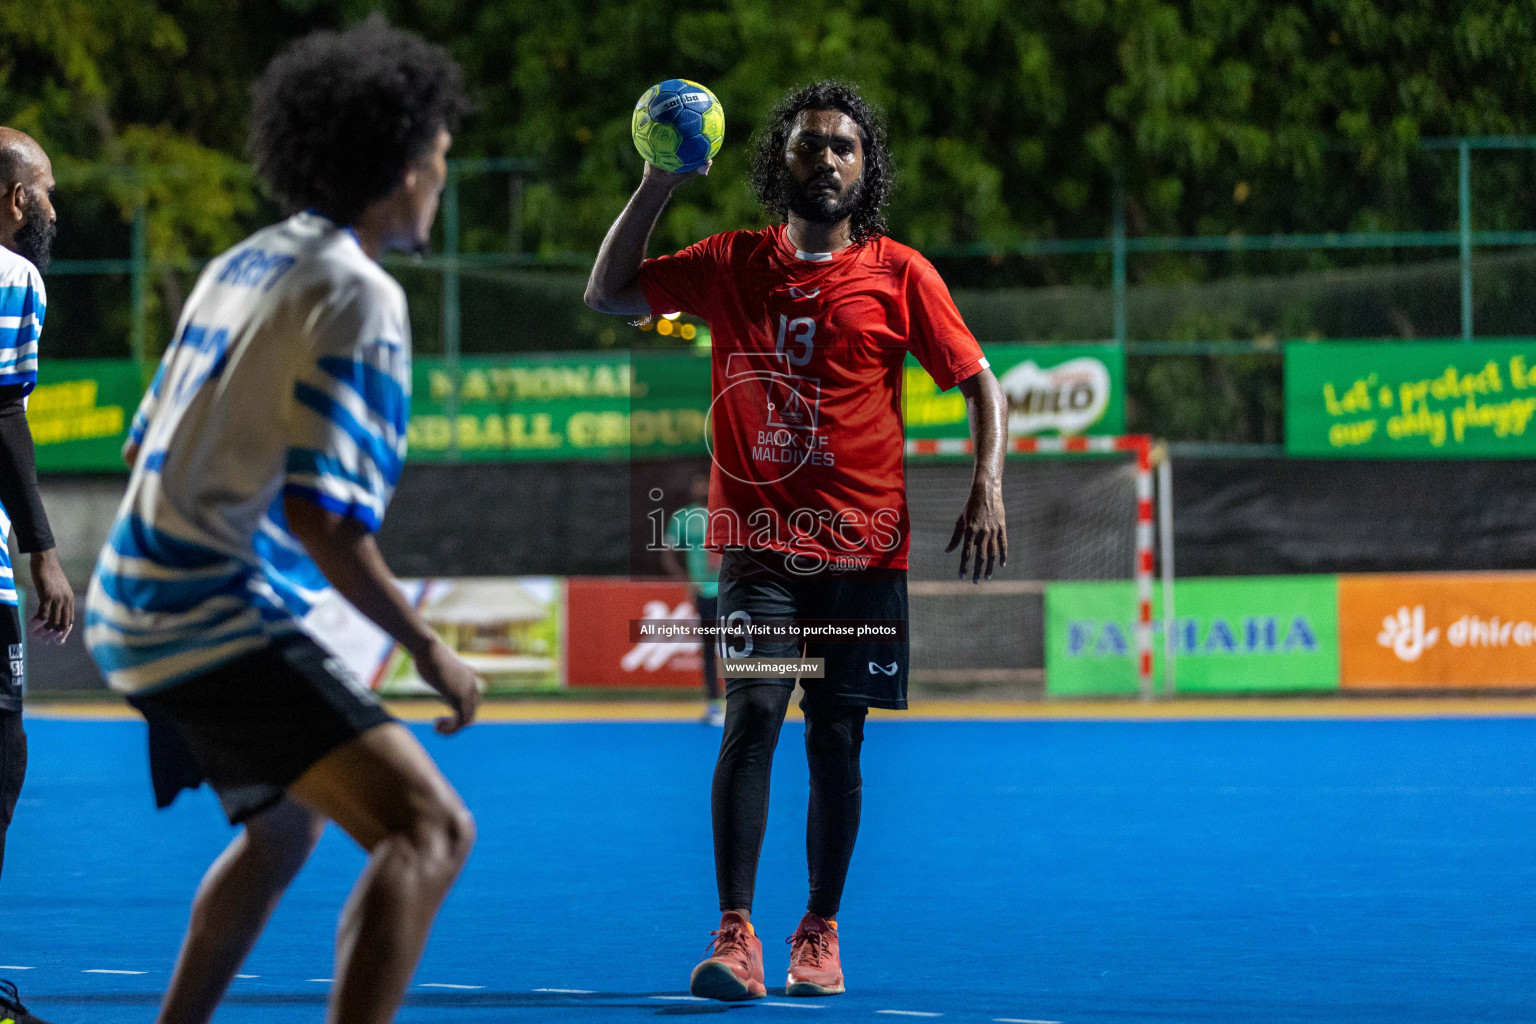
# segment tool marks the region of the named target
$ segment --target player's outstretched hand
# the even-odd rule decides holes
[[[945,550],[950,552],[960,545],[959,578],[965,579],[969,565],[973,566],[972,583],[978,583],[984,578],[990,580],[995,563],[1002,566],[1007,564],[1006,522],[1000,484],[977,483],[972,488],[964,510],[957,520],[953,536]]]
[[[74,593],[62,569],[56,549],[32,553],[30,557],[30,570],[38,605],[28,624],[30,634],[42,642],[55,645],[62,644],[71,632],[74,619]]]
[[[442,640],[434,640],[425,657],[417,660],[417,669],[424,681],[440,694],[453,711],[452,715],[439,718],[434,723],[437,732],[446,735],[456,732],[469,724],[475,719],[481,700],[480,681],[473,671]]]

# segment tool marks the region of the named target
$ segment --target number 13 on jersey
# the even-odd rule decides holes
[[[790,318],[785,314],[780,314],[777,335],[777,353],[786,359],[791,366],[803,368],[810,360],[813,353],[816,324],[811,318],[805,317]],[[790,352],[785,348],[788,342],[799,346],[799,352]]]

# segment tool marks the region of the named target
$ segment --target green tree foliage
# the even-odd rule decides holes
[[[1389,229],[1427,204],[1399,202],[1392,190],[1409,188],[1410,155],[1422,135],[1520,133],[1529,130],[1536,90],[1536,8],[1497,2],[1326,0],[1306,5],[1237,0],[1060,0],[1031,4],[1001,2],[750,0],[698,8],[659,2],[584,4],[530,1],[481,5],[474,16],[444,23],[480,90],[484,113],[471,132],[476,147],[536,157],[547,170],[531,225],[540,243],[559,249],[590,249],[639,173],[627,136],[627,102],[654,80],[674,74],[705,80],[721,96],[730,117],[728,143],[709,182],[686,195],[663,225],[669,242],[681,243],[708,229],[752,223],[759,215],[741,185],[746,139],[774,100],[792,85],[823,75],[854,80],[889,113],[903,184],[892,219],[899,233],[921,246],[1104,234],[1114,167],[1124,167],[1135,232]],[[1326,175],[1352,186],[1316,189]]]
[[[887,111],[902,184],[890,215],[895,235],[923,249],[1001,246],[1026,238],[1104,236],[1116,170],[1123,174],[1131,234],[1446,229],[1455,221],[1454,157],[1416,149],[1424,135],[1531,133],[1536,90],[1536,7],[1499,0],[1314,0],[1310,2],[1115,0],[714,0],[696,5],[650,0],[398,0],[378,5],[347,0],[35,0],[0,6],[0,118],[41,138],[65,172],[95,164],[175,166],[173,175],[114,178],[101,186],[119,217],[148,201],[151,253],[166,260],[208,255],[272,212],[241,165],[250,81],[285,40],[314,27],[339,27],[375,9],[445,45],[462,61],[480,109],[459,135],[455,154],[533,158],[540,170],[523,192],[523,243],[546,256],[593,251],[642,170],[627,134],[631,102],[652,82],[675,75],[708,82],[727,108],[727,144],[709,176],[682,190],[660,224],[657,246],[681,246],[709,232],[764,222],[745,184],[749,135],[787,88],[821,76],[852,80]],[[1287,258],[1168,256],[1133,260],[1133,282],[1173,285],[1222,275],[1335,267],[1349,258],[1314,253]],[[1108,264],[1093,260],[946,260],[942,268],[957,286],[1105,283]],[[1507,160],[1477,176],[1480,229],[1536,225],[1529,165]],[[1143,409],[1169,408],[1191,371],[1172,367],[1144,375]],[[1251,436],[1245,416],[1210,408],[1208,429],[1180,421],[1184,435]],[[1250,325],[1207,315],[1177,329],[1188,336],[1244,336]],[[1241,395],[1269,387],[1232,363],[1218,392]],[[466,244],[490,246],[506,233],[466,218]],[[173,280],[165,278],[160,293],[174,307]]]

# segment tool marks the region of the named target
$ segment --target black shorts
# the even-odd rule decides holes
[[[376,726],[394,721],[373,693],[356,681],[345,667],[307,636],[293,635],[167,688],[132,695],[127,699],[148,721],[151,774],[158,806],[167,807],[182,789],[194,789],[207,781],[218,796],[231,823],[236,824],[276,804],[299,776],[329,753]]]
[[[23,634],[18,608],[10,605],[0,605],[0,711],[21,712],[25,688]]]
[[[718,616],[727,629],[736,621],[838,620],[843,622],[896,621],[903,625],[900,639],[780,641],[721,639],[724,658],[824,658],[824,678],[801,680],[806,695],[801,701],[906,710],[909,651],[905,628],[908,618],[907,572],[899,569],[821,570],[807,575],[790,570],[783,555],[762,550],[726,549],[721,563]],[[723,676],[727,695],[744,686],[771,684],[793,687],[796,680],[786,677]]]

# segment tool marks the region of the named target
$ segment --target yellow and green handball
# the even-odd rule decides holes
[[[722,147],[725,125],[723,107],[713,93],[700,83],[684,79],[670,79],[648,89],[636,103],[632,118],[632,135],[636,148],[646,161],[664,170],[681,173],[698,169],[714,157]]]

